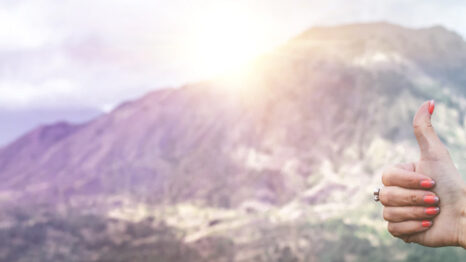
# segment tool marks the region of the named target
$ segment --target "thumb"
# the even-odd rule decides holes
[[[433,113],[435,106],[434,100],[423,102],[414,117],[413,122],[414,133],[420,148],[421,159],[439,159],[448,154],[447,150],[437,135],[431,123],[431,116]]]

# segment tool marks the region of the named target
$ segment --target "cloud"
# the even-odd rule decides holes
[[[126,99],[135,97],[160,86],[171,86],[194,80],[202,76],[196,74],[196,60],[184,57],[180,51],[188,45],[187,37],[196,33],[193,25],[209,12],[216,12],[217,8],[228,1],[224,0],[210,1],[206,0],[188,1],[177,0],[165,1],[111,0],[12,0],[0,2],[0,108],[27,108],[79,106],[107,108]],[[259,28],[271,45],[282,42],[312,25],[324,25],[363,21],[377,21],[384,20],[416,27],[442,24],[466,36],[466,4],[460,1],[406,0],[377,1],[369,0],[331,0],[327,1],[303,0],[274,1],[266,0],[248,1],[239,0],[232,2],[236,7],[256,14],[261,23]]]
[[[72,82],[66,79],[50,79],[38,85],[33,85],[22,82],[2,82],[0,85],[0,89],[2,90],[2,94],[0,97],[0,105],[4,108],[15,109],[30,106],[54,105],[64,103],[69,104],[69,102],[61,101],[54,99],[57,96],[63,98],[67,98],[67,100],[74,99],[74,95],[76,94],[76,85]],[[49,96],[50,92],[54,94],[54,96]]]

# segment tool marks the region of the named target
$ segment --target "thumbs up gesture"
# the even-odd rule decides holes
[[[397,165],[385,169],[382,176],[382,181],[385,187],[380,190],[379,197],[381,202],[384,206],[383,215],[388,224],[388,230],[393,236],[398,237],[407,242],[413,242],[432,247],[443,246],[461,246],[466,248],[466,186],[452,160],[447,149],[437,135],[431,123],[431,117],[435,109],[434,101],[429,101],[422,104],[415,115],[413,122],[414,132],[420,148],[420,158],[417,162]]]

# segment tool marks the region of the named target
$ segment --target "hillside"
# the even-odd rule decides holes
[[[387,164],[415,160],[417,150],[411,127],[411,118],[421,101],[436,99],[435,126],[457,160],[466,156],[465,116],[466,108],[466,44],[460,36],[442,27],[411,29],[385,23],[373,23],[331,27],[312,28],[284,44],[273,52],[258,59],[242,72],[173,89],[157,90],[137,100],[125,103],[111,112],[82,125],[62,123],[39,127],[0,150],[0,197],[4,221],[9,221],[0,236],[18,232],[20,238],[29,238],[25,224],[38,225],[41,241],[27,249],[33,254],[49,241],[57,246],[61,237],[78,248],[89,245],[81,255],[97,261],[128,256],[140,261],[162,254],[154,245],[168,244],[159,238],[169,236],[172,254],[165,253],[164,261],[176,261],[185,256],[194,260],[221,261],[347,261],[364,257],[370,261],[392,248],[400,249],[400,260],[416,256],[418,249],[408,250],[386,234],[377,206],[370,202],[370,192],[379,182],[379,171]],[[90,243],[93,228],[79,219],[91,214],[105,234],[101,244]],[[15,259],[20,246],[6,248],[4,258]],[[61,260],[57,252],[43,253],[44,260]],[[146,257],[134,257],[141,249],[153,252]],[[354,247],[343,247],[346,241],[354,241]],[[466,171],[465,163],[457,161],[460,170]],[[45,210],[39,215],[29,210]],[[127,231],[140,226],[142,231]],[[442,250],[432,255],[442,257]],[[56,230],[56,239],[49,237]]]

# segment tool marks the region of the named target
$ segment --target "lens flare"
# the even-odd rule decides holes
[[[189,56],[193,58],[194,64],[192,68],[197,71],[199,76],[208,77],[239,69],[254,58],[271,49],[271,41],[266,40],[266,33],[264,29],[267,26],[259,16],[249,13],[245,10],[241,10],[230,6],[217,7],[213,10],[205,11],[202,17],[199,17],[194,23],[190,38],[186,47]]]

